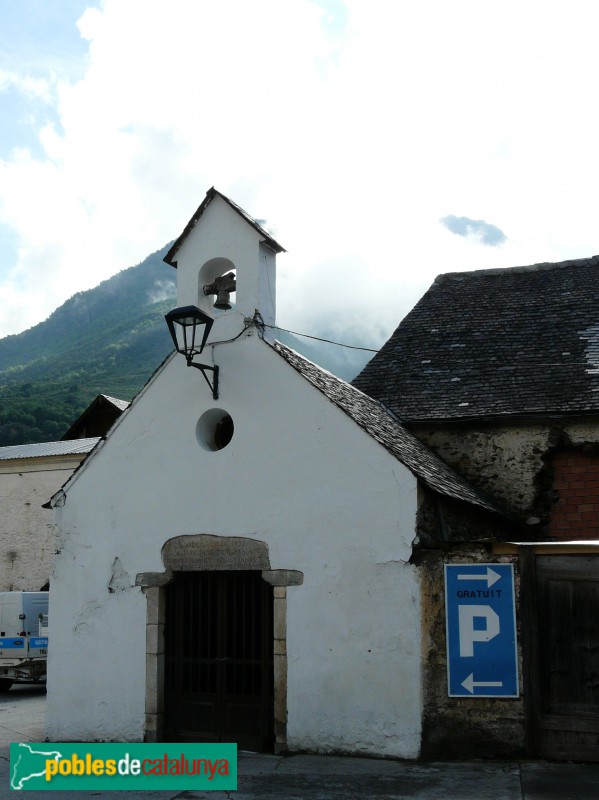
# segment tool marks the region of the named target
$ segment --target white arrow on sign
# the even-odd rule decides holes
[[[471,673],[461,684],[466,690],[472,694],[474,694],[474,689],[480,687],[502,687],[504,683],[500,681],[480,682],[475,682],[473,673]]]
[[[501,579],[501,575],[496,572],[489,567],[488,567],[485,574],[458,574],[457,579],[460,580],[480,580],[487,581],[488,588],[492,586]]]

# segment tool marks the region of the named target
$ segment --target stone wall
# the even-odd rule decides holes
[[[423,720],[421,753],[423,758],[521,757],[526,749],[520,601],[520,573],[518,557],[493,555],[492,541],[525,541],[599,539],[599,419],[577,419],[495,423],[462,423],[436,427],[412,426],[413,432],[505,511],[507,516],[491,515],[428,495],[423,498],[418,514],[418,541],[413,560],[421,571],[423,633]],[[520,698],[457,698],[448,696],[445,615],[444,567],[446,563],[486,563],[514,563],[520,685]]]
[[[549,523],[558,495],[554,486],[553,463],[555,455],[562,452],[599,453],[599,417],[563,419],[492,421],[466,421],[461,423],[415,424],[410,426],[413,432],[474,485],[496,503],[499,508],[514,516],[527,526],[526,540],[542,540],[549,536]]]
[[[411,561],[420,568],[422,608],[423,719],[421,757],[425,759],[487,757],[510,757],[522,755],[524,748],[524,713],[522,697],[499,699],[474,697],[457,698],[448,696],[444,564],[515,563],[516,601],[518,614],[520,582],[517,560],[510,556],[494,556],[492,550],[492,542],[518,539],[518,525],[508,518],[467,504],[439,497],[421,487],[421,500],[417,522],[418,538]]]
[[[69,476],[72,470],[58,470],[49,470],[0,473],[0,591],[22,590],[31,591],[39,590],[48,583],[52,566],[55,529],[52,510],[41,508]]]
[[[420,554],[422,598],[423,640],[423,684],[424,706],[421,757],[425,759],[464,758],[514,758],[524,755],[525,740],[524,731],[524,706],[522,695],[518,698],[448,697],[445,619],[444,565],[460,563],[514,563],[516,584],[516,616],[519,621],[519,593],[520,584],[517,558],[509,556],[493,557],[490,546],[462,544],[447,550],[429,550]],[[522,676],[521,648],[519,644],[519,671]],[[520,632],[518,623],[518,635],[520,643]]]

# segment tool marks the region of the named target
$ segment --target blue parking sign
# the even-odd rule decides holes
[[[514,585],[514,573],[512,564],[477,564],[445,564],[445,590],[448,679],[448,695],[458,697],[519,697]]]

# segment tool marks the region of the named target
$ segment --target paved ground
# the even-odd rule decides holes
[[[448,762],[422,763],[301,755],[282,757],[241,753],[239,760],[239,779],[237,792],[132,792],[100,791],[96,792],[26,791],[23,796],[28,800],[76,800],[80,797],[104,800],[176,800],[269,800],[274,797],[284,800],[401,800],[408,797],[423,800],[599,800],[599,764],[562,764],[543,762]],[[0,694],[0,800],[9,800],[17,795],[9,787],[9,746],[11,742],[44,742],[45,692],[35,687],[14,687],[8,694]]]
[[[239,762],[238,792],[187,792],[180,795],[181,800],[209,800],[218,796],[241,800],[280,798],[287,800],[397,800],[416,797],[420,800],[597,800],[599,796],[599,765],[549,764],[545,762],[514,762],[506,763],[468,762],[418,763],[301,755],[284,758],[242,755]]]

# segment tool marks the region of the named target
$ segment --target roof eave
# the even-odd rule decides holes
[[[196,211],[187,224],[181,235],[178,237],[165,256],[163,261],[177,269],[177,253],[209,205],[216,196],[220,197],[224,201],[249,224],[259,233],[264,237],[261,243],[267,246],[276,253],[287,252],[282,246],[244,210],[226,196],[213,187],[207,191],[206,196]]]
[[[277,340],[273,345],[266,343],[309,383],[352,420],[394,458],[404,465],[414,476],[417,480],[421,481],[432,491],[439,495],[448,497],[455,500],[469,503],[506,518],[506,513],[496,507],[465,480],[406,428],[396,416],[382,404],[341,379],[310,361]],[[458,483],[451,485],[439,486],[424,474],[424,470],[419,471],[397,452],[397,450],[367,427],[340,402],[306,374],[301,368],[300,363],[307,365],[346,387],[377,407],[379,413],[387,417],[389,422],[403,429],[406,435],[418,442],[418,446],[424,449],[433,460],[438,463],[447,478]],[[462,491],[457,490],[460,484]]]
[[[574,419],[599,416],[599,409],[590,409],[586,410],[563,410],[513,411],[508,412],[490,413],[482,411],[478,413],[469,415],[433,416],[415,417],[404,415],[401,418],[402,423],[408,427],[413,424],[437,424],[444,425],[454,423],[466,423],[483,422],[491,424],[495,423],[543,420],[558,420],[566,418]]]

